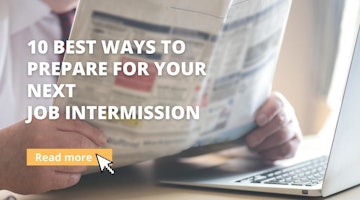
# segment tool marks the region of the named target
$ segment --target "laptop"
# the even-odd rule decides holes
[[[215,188],[273,193],[306,196],[321,196],[325,197],[360,184],[360,158],[359,154],[360,150],[360,51],[360,33],[358,33],[350,69],[343,97],[339,115],[337,120],[337,124],[329,155],[322,156],[289,166],[277,166],[250,173],[240,171],[225,172],[218,169],[196,169],[193,171],[185,174],[177,171],[178,176],[162,177],[160,183]]]

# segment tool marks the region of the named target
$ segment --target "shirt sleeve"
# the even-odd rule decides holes
[[[50,8],[43,2],[40,0],[6,0],[4,1],[8,1],[10,9],[10,33],[13,34],[25,29],[30,26],[31,26],[50,14],[51,12]]]

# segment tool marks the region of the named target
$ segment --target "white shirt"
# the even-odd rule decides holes
[[[57,61],[58,56],[51,53],[53,39],[61,39],[61,29],[57,18],[41,0],[2,0],[0,3],[0,129],[8,126],[27,117],[27,110],[28,106],[48,106],[52,104],[52,99],[38,98],[28,98],[27,87],[29,83],[37,84],[50,83],[55,83],[56,79],[52,77],[41,77],[37,75],[27,76],[27,63],[30,61],[44,61],[48,62]],[[28,44],[31,40],[44,40],[48,41],[49,47],[49,53],[45,55],[36,54],[31,56]]]

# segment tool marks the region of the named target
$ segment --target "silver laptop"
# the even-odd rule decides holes
[[[177,172],[178,176],[162,178],[161,183],[192,186],[262,192],[285,194],[307,196],[321,196],[325,197],[360,184],[360,158],[359,154],[360,150],[360,36],[358,32],[357,39],[346,86],[338,119],[334,137],[329,156],[323,156],[286,167],[273,167],[269,169],[261,170],[254,173],[246,173],[237,171],[229,173],[216,169],[205,169],[195,170],[190,173],[183,173]]]

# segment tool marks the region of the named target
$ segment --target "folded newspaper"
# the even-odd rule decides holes
[[[103,1],[92,0],[82,0],[79,5],[70,39],[75,41],[84,40],[93,40],[99,44],[105,41],[132,42],[133,55],[127,51],[107,54],[95,45],[93,53],[88,52],[81,55],[71,54],[65,55],[64,62],[75,63],[102,62],[111,63],[118,62],[146,63],[148,76],[135,75],[131,76],[110,74],[106,76],[74,76],[68,74],[59,78],[59,84],[77,84],[72,97],[54,99],[54,104],[58,106],[65,112],[67,106],[101,108],[128,108],[136,106],[136,110],[127,111],[122,119],[99,118],[94,119],[87,113],[85,117],[87,121],[102,130],[109,137],[107,147],[113,149],[113,161],[116,166],[122,166],[167,155],[175,154],[192,147],[223,142],[238,139],[255,127],[254,114],[269,95],[282,38],[291,3],[290,0],[110,0]],[[154,118],[146,119],[140,116],[146,106],[160,106],[169,108],[190,106],[199,108],[199,119],[185,119],[163,118],[167,115],[162,113],[160,121]],[[205,63],[206,75],[191,74],[187,75],[181,74],[174,76],[165,73],[159,76],[153,64],[163,62],[184,64]],[[164,48],[159,44],[164,41],[183,41],[187,49],[183,54],[164,53]],[[151,53],[140,52],[134,41],[152,41]],[[105,109],[95,115],[114,112]],[[107,70],[111,72],[115,67],[109,64]],[[159,108],[157,112],[166,111]]]

